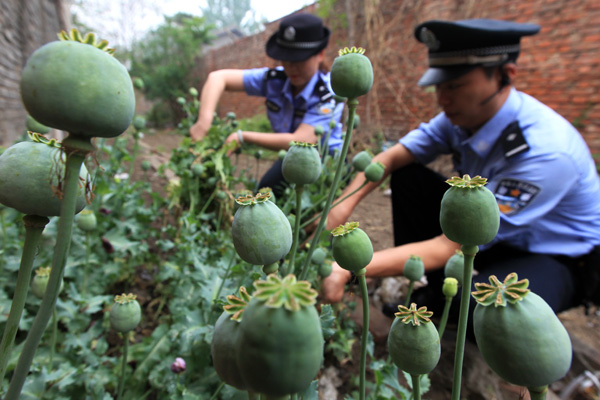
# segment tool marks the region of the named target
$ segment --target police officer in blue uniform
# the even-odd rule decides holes
[[[321,19],[313,15],[301,13],[286,17],[280,22],[279,29],[269,39],[266,45],[266,52],[269,57],[281,62],[281,66],[273,69],[261,68],[242,70],[230,69],[214,71],[210,73],[202,90],[200,101],[201,105],[197,122],[189,129],[192,139],[201,140],[205,136],[212,123],[213,114],[223,91],[245,91],[248,95],[264,97],[268,117],[275,134],[245,131],[234,132],[226,139],[226,143],[234,141],[241,145],[245,143],[252,143],[271,150],[288,149],[291,141],[316,143],[317,139],[314,129],[320,126],[326,134],[321,138],[328,141],[328,147],[331,154],[342,145],[340,121],[344,104],[336,101],[331,90],[329,73],[324,62],[324,50],[329,42],[330,32],[323,24]],[[277,161],[262,178],[259,187],[271,186],[276,196],[282,192],[284,179],[281,173],[281,161]]]
[[[391,175],[395,247],[377,252],[367,268],[367,276],[380,277],[402,274],[403,265],[412,253],[423,258],[429,283],[427,287],[414,293],[419,303],[438,310],[444,302],[441,292],[444,265],[460,246],[443,235],[439,222],[440,201],[448,186],[445,179],[424,166],[441,154],[453,154],[454,169],[460,174],[479,175],[488,179],[487,187],[495,194],[501,214],[500,229],[494,241],[482,247],[475,260],[475,282],[487,282],[491,274],[502,280],[512,271],[529,280],[531,290],[541,296],[557,313],[584,301],[586,279],[579,279],[580,271],[599,276],[598,247],[600,243],[600,182],[591,154],[582,137],[571,124],[554,111],[530,96],[515,89],[512,84],[517,74],[516,60],[519,54],[521,38],[536,34],[540,28],[536,25],[494,20],[477,19],[458,21],[429,21],[416,26],[415,37],[427,46],[429,54],[429,68],[420,79],[419,86],[435,86],[438,103],[443,112],[405,135],[395,146],[375,157],[386,166],[386,176]],[[358,202],[380,183],[366,186],[329,213],[328,228],[344,223]],[[340,301],[350,274],[334,264],[333,274],[323,282],[325,300]],[[346,189],[345,195],[361,185],[365,177],[359,176]]]

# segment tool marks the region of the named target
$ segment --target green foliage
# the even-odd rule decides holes
[[[174,16],[165,18],[164,23],[144,37],[140,42],[136,43],[132,52],[132,58],[131,75],[141,77],[145,83],[146,89],[145,93],[148,98],[169,101],[186,93],[187,88],[190,83],[189,79],[190,73],[197,63],[197,57],[201,56],[202,46],[210,42],[211,38],[210,31],[212,27],[206,23],[205,18],[179,13]]]
[[[217,29],[227,29],[232,27],[236,27],[248,34],[259,32],[263,24],[267,20],[258,20],[255,12],[252,7],[250,0],[206,0],[207,6],[202,8],[202,14],[208,23],[214,24]]]
[[[207,136],[202,142],[192,142],[187,136],[197,114],[198,100],[190,92],[192,99],[179,105],[186,115],[172,135],[181,144],[172,151],[170,159],[158,168],[158,176],[169,183],[159,188],[151,186],[147,170],[137,171],[130,166],[137,160],[130,143],[140,135],[132,129],[116,139],[99,139],[96,143],[97,153],[86,163],[93,176],[95,199],[86,207],[94,212],[98,223],[94,231],[85,231],[74,225],[71,248],[64,275],[64,286],[56,305],[59,329],[53,361],[50,352],[51,328],[46,332],[35,358],[21,398],[46,400],[89,399],[114,400],[121,371],[122,337],[110,328],[109,313],[115,294],[135,293],[143,312],[141,323],[130,338],[124,398],[197,399],[236,399],[245,397],[231,387],[223,387],[213,368],[210,352],[214,326],[227,296],[238,292],[240,286],[251,288],[254,281],[265,276],[260,267],[243,262],[232,247],[230,223],[234,210],[233,198],[238,191],[248,189],[254,192],[257,178],[252,167],[243,168],[223,144],[227,135],[243,126],[262,126],[265,120],[238,121],[234,117],[215,118]],[[10,307],[23,244],[22,214],[0,205],[0,331],[4,327]],[[348,308],[340,309],[325,305],[321,309],[320,319],[325,339],[325,353],[327,361],[342,365],[350,359],[358,330],[350,318]],[[409,398],[394,378],[398,371],[388,360],[375,360],[371,338],[372,369],[375,379],[369,385],[370,399]],[[322,207],[326,191],[330,190],[336,156],[322,155],[323,173],[317,182],[307,186],[303,194],[301,220],[307,223]],[[15,346],[8,364],[5,381],[0,383],[0,393],[6,388],[40,301],[32,294],[27,300]],[[51,264],[59,219],[53,218],[44,230],[34,268]],[[287,216],[297,211],[292,187],[276,203]],[[171,373],[170,367],[176,356],[185,358],[187,370],[180,374]],[[305,248],[297,251],[294,265],[288,269],[298,272],[308,257]],[[316,290],[321,283],[314,265],[306,276]],[[304,400],[317,398],[316,381],[301,395]],[[331,239],[329,232],[323,232],[317,247],[329,248]],[[344,172],[344,182],[352,176],[349,166]],[[135,180],[129,175],[132,171],[140,175]]]

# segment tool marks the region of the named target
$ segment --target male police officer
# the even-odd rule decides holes
[[[600,186],[594,163],[584,140],[571,124],[544,104],[511,86],[517,72],[515,61],[519,54],[521,37],[538,33],[538,25],[478,19],[458,21],[429,21],[416,26],[415,37],[429,49],[429,67],[418,83],[422,86],[435,85],[438,103],[442,112],[406,135],[396,145],[374,158],[386,166],[386,176],[391,174],[395,247],[377,252],[367,268],[367,276],[380,277],[401,274],[404,263],[412,253],[423,258],[429,281],[428,287],[418,296],[423,305],[435,308],[432,297],[442,298],[443,265],[460,246],[443,236],[439,223],[440,200],[448,186],[442,177],[423,166],[441,154],[453,154],[454,169],[460,174],[479,175],[488,179],[487,187],[495,194],[501,213],[500,231],[493,242],[481,248],[474,264],[479,273],[473,281],[486,282],[491,274],[501,279],[515,271],[520,278],[529,278],[532,291],[543,297],[556,312],[569,308],[578,301],[573,270],[576,264],[600,244]],[[328,227],[332,228],[346,221],[357,203],[379,184],[371,183],[333,209],[329,214]],[[334,302],[340,300],[351,274],[334,264],[334,272],[323,282],[324,299]],[[342,196],[360,186],[364,179],[361,174],[350,185]]]

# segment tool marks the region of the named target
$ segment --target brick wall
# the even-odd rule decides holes
[[[66,4],[63,0],[3,0],[0,9],[0,74],[0,145],[8,146],[18,137],[25,132],[25,120],[26,114],[20,98],[19,83],[22,69],[27,59],[32,52],[43,44],[56,39],[56,34],[62,29],[68,29],[67,25],[69,20]]]
[[[537,23],[543,27],[538,35],[523,39],[521,56],[518,61],[519,70],[515,85],[518,89],[531,94],[557,111],[576,125],[589,144],[593,152],[600,152],[600,2],[593,0],[532,0],[525,2],[518,0],[487,1],[469,0],[338,0],[326,23],[335,30],[326,53],[331,62],[340,47],[356,45],[365,48],[374,66],[375,82],[372,92],[360,99],[358,112],[361,118],[361,127],[357,133],[357,142],[367,142],[378,133],[383,133],[388,140],[396,140],[420,122],[430,119],[438,110],[434,92],[417,87],[416,82],[426,68],[426,47],[414,40],[413,28],[421,22],[432,19],[492,18]],[[210,71],[223,68],[245,68],[275,65],[265,56],[264,43],[278,25],[278,20],[268,24],[266,31],[254,36],[244,38],[230,45],[209,52],[201,62],[196,73],[202,78]],[[219,112],[235,111],[241,118],[264,112],[263,99],[253,99],[241,94],[227,94],[222,97]],[[304,11],[318,14],[317,6],[309,6]]]

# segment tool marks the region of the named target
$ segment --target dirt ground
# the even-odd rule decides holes
[[[571,336],[574,352],[572,368],[564,379],[554,384],[547,399],[574,400],[587,400],[600,399],[600,310],[592,309],[587,312],[581,307],[563,313],[559,316]],[[522,389],[505,383],[495,376],[482,359],[474,344],[469,344],[466,349],[463,379],[463,398],[470,400],[502,400],[528,398]],[[355,210],[351,217],[352,221],[359,221],[362,229],[369,235],[376,251],[393,246],[393,235],[390,198],[384,189],[372,192]],[[381,291],[402,290],[403,282],[392,279],[382,280],[378,279],[369,281],[371,298],[370,317],[370,328],[380,352],[385,353],[385,342],[392,320],[381,312]],[[438,366],[430,376],[433,389],[423,397],[432,400],[449,400],[452,386],[453,346],[453,327],[449,326],[442,345],[442,357]],[[169,159],[172,150],[179,142],[174,135],[149,133],[141,140],[142,150],[138,162],[144,159],[150,160],[154,171]],[[321,397],[330,400],[337,398],[341,371],[333,370],[324,374],[321,391],[330,393]],[[147,176],[157,188],[165,183],[154,174]],[[259,175],[270,166],[270,160],[260,163]],[[361,319],[360,311],[355,314],[353,319],[360,325]]]

